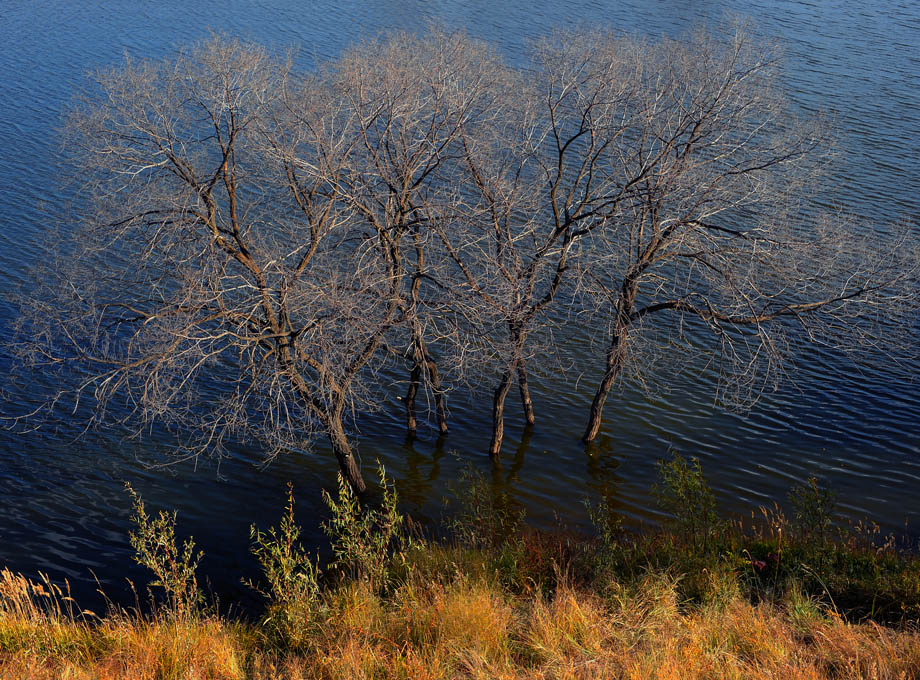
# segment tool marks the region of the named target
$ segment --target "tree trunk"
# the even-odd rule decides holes
[[[344,431],[340,415],[333,413],[327,426],[329,439],[340,466],[341,473],[356,494],[363,494],[366,490],[366,486],[356,462],[350,445]]]
[[[428,376],[435,397],[436,415],[438,423],[439,433],[442,436],[448,433],[445,398],[441,385],[439,373],[436,362],[431,358],[426,349],[425,354],[425,363]]]
[[[421,279],[424,274],[424,249],[417,225],[413,229],[416,257],[416,270],[413,276],[410,290],[411,298],[411,312],[413,336],[413,346],[415,365],[420,371],[422,364],[435,397],[436,413],[440,435],[446,435],[448,430],[444,395],[441,386],[439,374],[436,363],[429,353],[423,336],[422,327],[418,317],[419,295]],[[412,397],[411,405],[412,411],[409,417],[409,430],[410,436],[414,436],[417,426],[415,420],[415,398],[420,377],[413,368],[413,382],[410,386],[410,393]],[[407,396],[407,409],[410,407]]]
[[[289,375],[296,390],[307,404],[313,404],[313,412],[324,426],[335,456],[339,462],[341,473],[356,494],[363,494],[366,490],[366,486],[356,462],[342,423],[342,413],[344,406],[340,399],[337,408],[330,408],[318,401],[313,399],[308,386],[298,372],[294,369],[290,351],[283,347],[282,354],[289,369]]]
[[[417,429],[416,404],[416,397],[418,392],[421,374],[421,365],[415,360],[410,375],[410,381],[409,386],[405,400],[408,433],[410,437],[415,437]]]
[[[512,371],[509,369],[503,373],[501,381],[494,393],[493,408],[493,429],[489,452],[491,457],[496,458],[500,454],[503,435],[503,419],[504,403],[511,386],[512,376]]]
[[[526,369],[522,360],[517,369],[518,381],[520,396],[527,426],[533,426],[535,422],[533,406],[529,391],[529,386]]]
[[[603,408],[607,397],[622,367],[625,348],[625,330],[617,330],[607,351],[605,372],[592,402],[590,410],[588,424],[582,439],[586,443],[593,441],[596,437],[601,426]]]

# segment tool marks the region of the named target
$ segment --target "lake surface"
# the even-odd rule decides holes
[[[700,25],[719,25],[728,13],[751,17],[758,32],[782,40],[786,50],[785,81],[793,98],[803,109],[831,111],[841,136],[839,163],[831,177],[837,203],[875,229],[896,218],[920,220],[920,7],[916,2],[837,0],[755,2],[707,0],[625,0],[621,2],[538,0],[341,1],[231,0],[220,2],[61,0],[6,0],[0,8],[0,289],[9,290],[25,282],[30,265],[42,256],[40,239],[60,198],[57,183],[59,117],[88,69],[120,62],[124,54],[157,58],[217,30],[279,47],[298,46],[302,61],[334,56],[346,45],[385,28],[421,29],[432,20],[496,43],[512,61],[521,59],[528,41],[556,26],[606,25],[632,33],[675,35]],[[873,518],[886,531],[905,530],[916,537],[920,523],[920,361],[867,354],[856,362],[823,350],[796,357],[798,382],[768,395],[749,414],[728,414],[713,405],[713,376],[705,372],[669,380],[670,391],[649,397],[629,383],[609,402],[602,436],[589,454],[578,441],[597,376],[582,347],[572,348],[572,381],[534,380],[538,427],[526,438],[516,403],[510,398],[502,468],[493,470],[486,453],[490,428],[488,400],[452,395],[451,436],[440,443],[429,430],[413,443],[405,442],[401,403],[394,399],[380,412],[361,421],[360,456],[369,479],[377,458],[386,464],[408,512],[422,519],[437,520],[448,488],[470,464],[522,505],[535,525],[587,526],[583,500],[604,498],[634,522],[658,520],[649,489],[655,477],[655,462],[673,449],[699,458],[723,508],[742,515],[784,496],[791,485],[815,473],[834,487],[845,519]],[[23,435],[0,430],[0,564],[32,574],[40,570],[70,581],[81,602],[93,599],[97,581],[116,599],[125,595],[124,577],[143,583],[145,575],[129,563],[127,480],[139,490],[151,506],[178,509],[181,532],[193,534],[206,553],[201,572],[225,598],[240,595],[239,580],[255,567],[247,552],[248,524],[276,522],[289,479],[295,484],[299,514],[309,539],[318,541],[319,489],[334,487],[336,463],[321,443],[312,454],[289,455],[262,469],[259,449],[241,450],[218,467],[206,461],[163,470],[146,468],[164,441],[120,442],[116,434],[95,434],[76,442],[77,425]],[[1,407],[5,416],[22,412],[49,385],[36,375],[33,384],[16,386]],[[0,296],[0,333],[8,334],[15,310]],[[9,370],[9,357],[0,355],[0,372]]]

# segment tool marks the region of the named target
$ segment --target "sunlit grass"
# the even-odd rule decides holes
[[[348,530],[351,544],[321,578],[312,558],[300,548],[291,495],[279,530],[254,531],[254,550],[265,571],[266,614],[259,620],[236,620],[205,606],[191,570],[177,589],[157,575],[165,572],[155,562],[151,584],[166,594],[148,613],[113,608],[100,614],[85,611],[46,576],[33,580],[7,570],[0,571],[0,679],[193,680],[397,679],[734,678],[743,679],[920,678],[919,557],[865,532],[851,530],[832,538],[821,515],[812,534],[786,521],[780,512],[765,512],[755,525],[711,519],[640,535],[622,533],[611,518],[601,519],[597,537],[528,531],[504,511],[487,518],[489,504],[477,506],[453,540],[434,542],[392,531],[385,551],[372,533]],[[356,516],[355,498],[327,503],[337,519]],[[385,505],[372,519],[395,518],[395,496],[386,496]],[[152,562],[176,554],[165,542],[161,552],[148,552]],[[161,546],[163,531],[150,531],[147,539]],[[470,528],[491,526],[487,541]],[[167,515],[166,534],[173,537],[174,515]],[[683,466],[677,472],[699,476],[698,468]]]
[[[0,620],[0,677],[12,680],[63,678],[125,679],[248,678],[708,678],[910,678],[920,676],[920,636],[908,626],[893,630],[873,623],[848,623],[830,609],[798,594],[788,595],[785,601],[752,603],[737,592],[705,605],[679,602],[678,579],[663,572],[649,572],[633,583],[609,582],[589,588],[560,580],[550,595],[539,589],[515,593],[494,577],[467,575],[464,560],[470,551],[456,549],[452,574],[442,572],[436,581],[413,573],[394,592],[384,595],[360,581],[325,590],[311,608],[295,650],[271,648],[259,623],[234,622],[212,614],[184,618],[111,613],[97,619],[45,604],[41,586],[4,571]]]

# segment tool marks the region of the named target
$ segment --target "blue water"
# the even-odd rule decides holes
[[[27,282],[30,266],[42,257],[42,237],[63,205],[59,177],[61,114],[90,69],[118,63],[124,55],[160,57],[218,30],[284,49],[295,45],[301,65],[335,56],[344,46],[388,28],[423,29],[431,20],[496,43],[512,62],[522,60],[528,41],[557,26],[606,25],[630,33],[676,35],[699,25],[719,27],[730,13],[750,17],[756,31],[785,45],[784,84],[801,109],[829,111],[839,132],[838,158],[830,179],[835,203],[863,220],[864,228],[884,229],[890,219],[920,219],[920,5],[914,2],[858,2],[854,0],[747,2],[694,1],[552,2],[546,0],[301,3],[263,0],[187,3],[175,1],[6,1],[0,8],[0,289],[10,290]],[[583,348],[572,349],[575,369],[565,384],[549,377],[535,379],[538,426],[524,441],[517,406],[510,402],[502,469],[492,470],[487,457],[489,410],[458,393],[452,401],[452,433],[445,443],[426,432],[413,443],[405,442],[401,406],[394,398],[379,414],[361,420],[360,457],[369,477],[376,458],[386,462],[408,511],[423,519],[437,519],[449,486],[470,463],[525,507],[533,524],[585,526],[583,499],[604,497],[633,521],[658,519],[648,489],[655,476],[655,461],[673,449],[699,457],[723,507],[739,514],[783,498],[790,485],[816,472],[836,489],[844,519],[872,518],[888,531],[920,522],[920,406],[917,358],[866,354],[857,362],[823,350],[796,357],[798,380],[764,397],[749,414],[729,414],[714,406],[711,374],[689,374],[671,382],[669,391],[648,396],[630,383],[611,401],[602,435],[589,456],[578,440],[597,375]],[[156,437],[125,443],[114,433],[91,433],[80,441],[76,424],[27,434],[0,431],[0,565],[69,579],[78,596],[92,598],[96,579],[110,595],[125,596],[124,577],[143,582],[143,573],[129,566],[127,480],[155,507],[178,508],[181,530],[194,535],[207,554],[201,570],[227,598],[240,594],[239,579],[254,567],[246,552],[249,523],[273,522],[281,509],[286,481],[293,480],[307,536],[318,543],[319,487],[332,488],[336,467],[321,443],[313,453],[284,456],[263,469],[259,449],[240,450],[219,465],[206,461],[165,469],[144,467],[167,442]],[[18,414],[51,387],[39,376],[11,388],[2,415]],[[0,297],[0,333],[8,334],[15,309]],[[1,356],[0,371],[9,369],[9,357]]]

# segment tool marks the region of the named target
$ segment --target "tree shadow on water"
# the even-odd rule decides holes
[[[608,435],[602,435],[593,441],[585,444],[585,458],[588,486],[592,499],[597,497],[608,511],[618,515],[625,515],[626,505],[623,500],[622,489],[624,478],[620,470],[623,460],[616,454],[613,438]]]
[[[525,457],[530,447],[534,431],[534,427],[526,424],[521,434],[521,439],[516,449],[510,465],[506,471],[499,457],[492,459],[492,472],[493,486],[497,494],[511,494],[514,485],[519,481],[519,472],[523,469]]]

